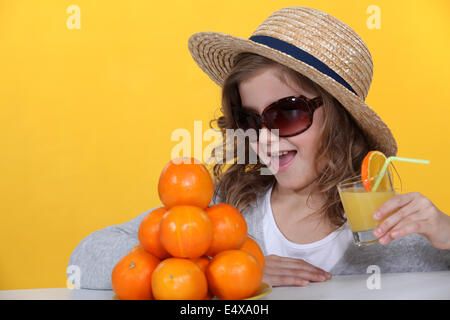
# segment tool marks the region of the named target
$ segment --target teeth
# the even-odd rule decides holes
[[[288,154],[288,151],[284,151],[284,152],[275,153],[271,154],[271,157],[278,157]]]

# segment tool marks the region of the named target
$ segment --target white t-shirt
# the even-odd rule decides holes
[[[270,201],[272,191],[272,187],[266,194],[263,201],[263,208],[264,214],[263,221],[264,241],[268,255],[272,254],[280,256],[301,259],[328,272],[329,272],[343,255],[345,251],[352,242],[352,233],[347,223],[321,240],[307,244],[298,244],[291,241],[286,238],[279,229],[274,218]]]

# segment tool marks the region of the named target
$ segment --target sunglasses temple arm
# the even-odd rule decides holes
[[[315,98],[309,101],[308,104],[313,108],[311,109],[315,110],[320,107],[323,103],[323,101],[321,97],[316,97],[318,98]]]

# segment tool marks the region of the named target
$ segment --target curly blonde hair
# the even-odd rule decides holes
[[[301,87],[308,86],[314,88],[323,99],[324,117],[324,124],[320,132],[320,141],[316,161],[316,169],[319,174],[314,182],[317,186],[316,190],[323,195],[325,199],[324,204],[319,210],[329,218],[330,222],[337,226],[341,226],[346,221],[343,208],[338,194],[337,185],[340,181],[360,174],[360,170],[363,159],[370,149],[366,137],[351,116],[339,102],[320,86],[301,74],[289,68],[267,58],[251,53],[241,53],[235,59],[234,65],[222,87],[222,115],[210,122],[211,128],[215,122],[222,134],[223,139],[220,150],[213,150],[213,156],[217,158],[218,153],[225,154],[227,149],[231,148],[235,151],[232,164],[219,161],[213,165],[212,170],[215,182],[215,194],[223,201],[233,205],[241,211],[245,210],[249,204],[256,200],[259,194],[267,191],[276,181],[274,175],[262,175],[260,170],[266,166],[258,160],[254,163],[237,161],[236,142],[226,138],[226,129],[238,129],[232,116],[231,107],[240,105],[239,83],[264,68],[276,67]],[[246,140],[245,149],[246,155],[253,151]],[[320,171],[317,167],[319,163],[326,163]]]

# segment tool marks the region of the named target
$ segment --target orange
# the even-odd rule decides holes
[[[208,286],[205,275],[198,265],[188,259],[174,258],[168,258],[159,264],[153,273],[152,278],[152,289],[155,299],[162,300],[201,300],[205,298],[207,294]]]
[[[387,158],[382,152],[378,151],[370,151],[363,160],[361,168],[361,177],[364,187],[366,191],[371,191],[372,188],[376,181],[376,177],[380,172]],[[376,191],[383,191],[389,189],[389,184],[388,175],[385,175]]]
[[[201,270],[205,273],[206,273],[206,270],[210,262],[210,258],[206,256],[200,256],[202,257],[188,259],[193,262],[199,266]]]
[[[205,210],[212,222],[214,230],[213,240],[211,245],[206,254],[212,256],[224,250],[235,249],[239,249],[247,237],[247,225],[245,220],[241,213],[233,206],[225,203],[221,203],[209,207]]]
[[[112,287],[117,297],[122,300],[147,300],[152,299],[151,278],[155,269],[160,262],[160,260],[138,246],[136,246],[116,264],[113,269],[111,278],[112,282]]]
[[[263,270],[264,270],[265,264],[265,258],[263,253],[260,247],[257,243],[256,241],[249,237],[247,237],[240,249],[252,255],[259,263],[262,269]]]
[[[145,216],[140,225],[138,232],[138,236],[140,243],[145,250],[152,254],[160,259],[168,258],[170,255],[164,248],[161,243],[159,235],[160,229],[160,223],[163,216],[167,211],[165,207],[161,207],[154,210]]]
[[[145,251],[145,249],[141,246],[143,245],[138,244],[140,245],[137,245],[130,250],[130,253],[140,251]]]
[[[261,285],[263,275],[263,271],[257,260],[250,254],[242,250],[225,250],[214,256],[207,269],[206,275],[211,292],[220,299],[230,300],[235,299],[243,299],[251,297],[257,292]]]
[[[194,158],[190,158],[190,163],[181,162],[181,159],[176,159],[168,163],[163,170],[160,176],[158,184],[158,192],[161,201],[168,210],[177,205],[190,205],[197,206],[204,209],[209,205],[212,199],[214,191],[213,181],[210,174],[204,165]]]
[[[210,262],[210,258],[207,256],[200,256],[202,257],[189,259],[190,260],[197,264],[204,273],[206,274],[206,271],[208,266]],[[204,299],[205,300],[211,300],[213,297],[212,293],[208,290],[208,291]]]
[[[210,219],[203,209],[195,206],[183,205],[172,207],[163,217],[160,226],[160,241],[163,246],[172,256],[182,258],[197,258],[205,254],[212,242],[213,238],[213,226]]]

